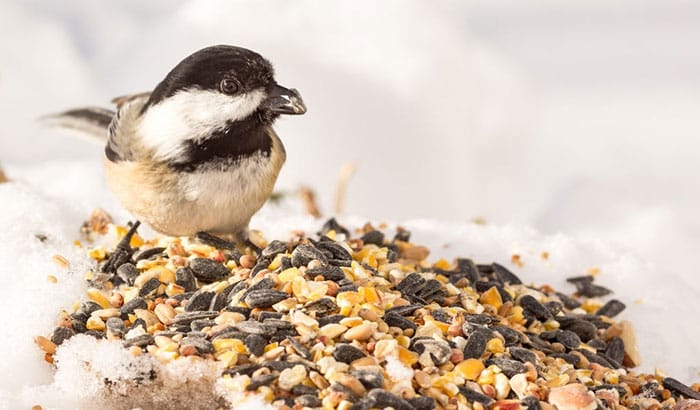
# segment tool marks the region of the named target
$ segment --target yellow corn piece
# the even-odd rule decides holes
[[[109,301],[105,295],[99,290],[95,288],[89,288],[87,291],[88,298],[98,304],[103,308],[108,308],[112,306]]]
[[[285,282],[291,281],[297,277],[302,276],[302,274],[299,270],[298,268],[293,267],[285,270],[280,273],[279,276],[280,281]]]
[[[456,365],[453,371],[459,376],[467,380],[476,380],[485,368],[484,363],[478,359],[471,358],[463,361]]]
[[[483,304],[487,304],[492,306],[497,309],[501,307],[503,303],[501,296],[496,287],[492,287],[484,292],[478,300]]]

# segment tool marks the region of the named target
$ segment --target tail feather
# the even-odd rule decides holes
[[[115,111],[99,107],[85,107],[48,115],[41,118],[41,122],[49,126],[57,127],[76,131],[84,135],[91,137],[90,139],[98,143],[103,143],[107,140],[109,126],[115,115]]]

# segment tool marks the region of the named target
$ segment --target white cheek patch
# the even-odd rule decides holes
[[[229,96],[216,91],[196,89],[180,91],[148,109],[138,127],[138,131],[142,138],[144,144],[155,151],[155,159],[160,160],[178,159],[182,154],[187,140],[198,141],[205,139],[215,132],[224,128],[228,122],[235,121],[248,117],[254,112],[265,97],[263,90],[259,89],[236,96]]]

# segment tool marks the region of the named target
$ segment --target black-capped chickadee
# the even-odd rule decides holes
[[[106,142],[104,163],[107,182],[125,208],[136,217],[161,233],[174,236],[190,236],[201,232],[232,235],[240,244],[248,243],[248,224],[253,214],[260,209],[270,195],[286,156],[284,146],[271,126],[280,114],[305,114],[306,108],[297,90],[284,88],[275,82],[272,64],[256,52],[239,47],[218,45],[199,50],[183,60],[151,92],[116,98],[117,111],[93,107],[70,110],[47,118],[53,124],[86,132]]]

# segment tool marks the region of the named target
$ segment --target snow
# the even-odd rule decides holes
[[[610,288],[629,307],[621,316],[635,323],[645,371],[658,367],[687,383],[699,380],[700,334],[694,315],[700,310],[700,292],[693,259],[700,246],[698,132],[699,54],[691,39],[698,38],[699,5],[682,1],[622,1],[613,6],[601,1],[584,6],[546,0],[533,5],[515,1],[434,4],[416,1],[299,2],[206,0],[100,3],[81,0],[58,5],[46,0],[0,2],[0,49],[4,57],[0,64],[0,164],[15,182],[0,185],[0,295],[6,313],[0,319],[0,408],[25,408],[38,403],[47,408],[75,408],[82,396],[65,392],[90,383],[83,372],[67,364],[78,358],[111,356],[115,373],[130,361],[109,344],[76,339],[58,353],[66,359],[55,375],[32,342],[33,336],[49,334],[60,308],[69,309],[84,293],[83,272],[92,264],[72,242],[79,237],[79,226],[94,208],[103,207],[122,224],[130,218],[104,186],[100,162],[101,148],[38,127],[36,117],[74,106],[100,104],[115,96],[150,89],[174,64],[190,52],[209,44],[230,43],[256,49],[275,63],[280,84],[300,89],[310,111],[303,117],[280,120],[278,128],[289,154],[277,188],[289,191],[303,184],[316,188],[323,210],[330,211],[337,172],[346,160],[358,160],[359,168],[349,187],[346,211],[363,217],[343,217],[340,222],[359,225],[367,219],[397,221],[413,231],[414,241],[431,247],[431,258],[465,256],[507,264],[527,282],[552,284],[556,289],[573,290],[563,279],[599,268],[597,282]],[[322,223],[302,215],[298,203],[289,207],[267,206],[251,223],[268,238],[285,238],[293,228],[315,232]],[[51,260],[58,253],[72,262],[67,270]],[[508,264],[513,253],[521,255],[523,268]],[[488,225],[464,222],[482,216]],[[48,274],[59,279],[55,285],[46,280]],[[43,243],[33,234],[48,235]]]

